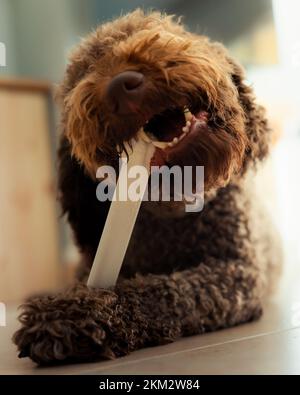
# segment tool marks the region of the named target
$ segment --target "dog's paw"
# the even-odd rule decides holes
[[[99,358],[114,358],[116,354],[123,352],[116,347],[113,352],[115,326],[119,324],[115,317],[121,308],[117,303],[118,297],[114,292],[105,290],[90,290],[85,285],[79,284],[64,292],[54,296],[47,296],[31,298],[22,307],[22,312],[19,318],[22,326],[14,335],[13,340],[18,347],[21,357],[29,357],[38,364],[58,363],[58,362],[91,360]]]

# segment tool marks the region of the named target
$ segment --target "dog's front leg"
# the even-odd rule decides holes
[[[120,281],[114,291],[89,289],[84,285],[80,284],[58,295],[31,299],[24,305],[21,317],[22,327],[14,336],[14,340],[18,347],[22,356],[28,356],[38,363],[48,363],[71,360],[87,360],[95,358],[109,358],[124,355],[136,349],[151,345],[156,345],[173,341],[180,337],[227,327],[257,318],[261,315],[260,286],[257,282],[257,274],[251,265],[241,261],[220,262],[212,258],[195,268],[167,275],[148,275]]]

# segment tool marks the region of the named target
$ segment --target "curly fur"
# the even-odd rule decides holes
[[[81,282],[60,294],[32,298],[24,304],[20,318],[22,326],[13,338],[23,356],[28,356],[39,364],[73,360],[85,360],[119,356],[142,347],[173,341],[180,337],[227,327],[259,318],[262,310],[262,299],[272,284],[278,270],[274,267],[281,261],[275,232],[257,201],[249,181],[251,173],[268,152],[270,133],[263,109],[257,105],[251,88],[245,84],[243,70],[229,55],[222,45],[188,32],[173,17],[154,12],[148,15],[139,10],[101,26],[81,43],[72,55],[58,95],[62,110],[62,135],[59,153],[59,188],[62,207],[73,229],[76,241],[82,253],[81,280],[85,279],[93,260],[110,204],[96,201],[96,168],[102,164],[116,164],[120,148],[124,147],[124,142],[130,140],[149,117],[170,108],[187,105],[192,109],[204,108],[209,114],[208,129],[201,131],[189,153],[189,164],[205,166],[206,205],[201,213],[185,214],[174,204],[162,202],[143,203],[125,259],[119,280],[114,290],[89,289]],[[127,69],[141,72],[147,76],[147,92],[138,114],[124,118],[115,115],[105,97],[106,88],[112,77]],[[170,164],[185,165],[187,160],[173,157]]]

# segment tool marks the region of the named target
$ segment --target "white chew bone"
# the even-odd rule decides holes
[[[117,280],[122,264],[131,236],[140,207],[142,200],[132,201],[128,199],[125,201],[118,201],[119,191],[120,187],[127,178],[127,174],[133,166],[143,166],[147,168],[149,175],[150,165],[150,161],[153,155],[155,148],[150,139],[146,139],[143,133],[140,131],[137,141],[132,142],[132,150],[128,147],[128,152],[129,156],[127,168],[122,166],[114,193],[114,198],[113,198],[93,264],[88,280],[87,285],[94,288],[106,288],[113,287]],[[148,178],[141,188],[141,196],[147,187]],[[128,188],[130,187],[130,180],[127,180]]]
[[[149,175],[150,167],[150,161],[154,153],[156,147],[162,149],[176,145],[186,134],[189,130],[193,116],[190,111],[186,108],[184,112],[186,125],[183,129],[184,133],[179,138],[175,137],[172,142],[166,142],[156,141],[151,138],[144,132],[143,128],[138,132],[137,140],[132,142],[132,149],[128,147],[129,160],[127,167],[122,167],[116,187],[111,205],[106,221],[93,264],[87,283],[88,287],[101,288],[106,288],[113,287],[117,280],[136,220],[142,200],[134,201],[130,200],[122,201],[118,201],[119,192],[127,179],[127,175],[132,167],[137,165],[146,167]],[[148,177],[141,189],[142,196],[147,186]],[[129,179],[127,182],[127,190],[130,186]]]

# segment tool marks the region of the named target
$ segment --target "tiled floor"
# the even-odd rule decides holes
[[[299,231],[298,227],[300,207],[294,201],[299,201],[300,193],[300,188],[296,182],[300,159],[299,144],[286,142],[280,146],[275,153],[275,170],[278,175],[276,193],[279,197],[279,211],[274,214],[281,227],[287,251],[287,260],[280,288],[265,307],[265,313],[260,321],[225,330],[203,335],[186,338],[172,344],[138,351],[127,357],[112,361],[44,368],[37,368],[28,358],[19,360],[16,355],[16,350],[10,339],[17,326],[16,317],[16,310],[12,308],[8,310],[6,327],[0,327],[0,374],[234,374],[285,374],[300,374],[300,274]],[[288,161],[295,161],[292,167]]]
[[[0,328],[0,374],[234,374],[267,374],[300,374],[300,292],[296,282],[300,277],[300,270],[294,276],[294,287],[289,286],[289,293],[284,286],[265,307],[265,314],[260,321],[225,330],[203,335],[186,338],[172,344],[138,351],[127,357],[112,361],[42,368],[38,368],[28,359],[17,359],[16,351],[10,340],[12,334],[17,326],[15,309],[9,309],[7,316],[7,327]]]

